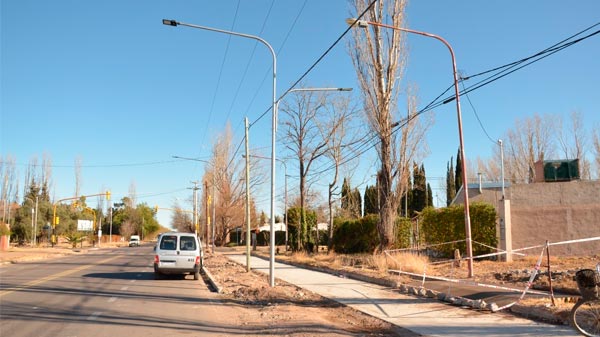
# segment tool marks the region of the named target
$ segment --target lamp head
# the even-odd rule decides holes
[[[368,26],[368,22],[365,20],[359,20],[355,18],[349,18],[345,20],[348,25],[352,26],[356,25],[361,28],[367,28]]]
[[[162,21],[164,25],[175,26],[179,25],[178,24],[178,22],[174,20],[163,19]]]

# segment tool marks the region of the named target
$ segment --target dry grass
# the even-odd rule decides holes
[[[305,252],[294,252],[289,258],[291,261],[302,264],[325,266],[335,269],[340,269],[347,267],[358,269],[365,269],[377,271],[385,274],[389,269],[397,270],[401,270],[409,272],[422,273],[429,261],[427,257],[420,256],[406,253],[395,253],[390,255],[382,254],[373,255],[369,254],[353,255],[348,255],[332,253],[326,254],[309,254]]]
[[[394,252],[396,253],[385,254],[373,256],[375,263],[379,270],[386,271],[390,269],[395,270],[400,270],[408,272],[418,273],[422,273],[423,271],[429,263],[429,259],[427,257],[408,253],[404,253]]]

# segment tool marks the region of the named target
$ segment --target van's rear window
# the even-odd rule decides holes
[[[196,242],[194,237],[188,236],[181,236],[180,239],[180,250],[185,251],[192,251],[196,250]]]
[[[160,248],[162,250],[176,250],[177,244],[177,236],[175,235],[164,235],[161,237]]]

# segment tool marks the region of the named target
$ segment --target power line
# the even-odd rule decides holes
[[[338,43],[342,40],[349,31],[354,27],[348,26],[345,31],[341,34],[325,52],[323,52],[321,56],[305,71],[280,97],[282,97],[290,91],[307,76]],[[360,20],[367,12],[378,0],[373,0],[366,8],[358,17],[357,20]],[[251,127],[266,115],[273,107],[269,108],[254,121],[250,123],[250,127]]]
[[[237,99],[239,93],[243,83],[244,82],[255,53],[259,42],[255,40],[254,46],[251,53],[245,68],[243,75],[242,75],[235,93],[231,102],[229,110],[227,114],[227,119],[228,119],[233,109],[234,104]],[[269,17],[274,6],[275,0],[272,0],[271,4],[266,15],[259,33],[258,36],[262,35]]]
[[[497,67],[492,70],[483,72],[466,78],[470,78],[496,70],[508,67],[508,68],[479,82],[463,91],[458,94],[461,96],[491,83],[551,55],[585,40],[600,33],[600,30],[594,32],[576,40],[565,43],[565,42],[587,31],[600,24],[600,22],[591,26],[552,46],[545,49],[533,55],[537,58],[510,71],[501,75],[500,74],[527,60],[530,60],[534,57],[527,57],[500,67]],[[451,101],[454,99],[454,95],[447,98],[442,101],[438,101],[441,96],[450,89],[452,85],[440,95],[439,95],[424,108],[418,111],[408,118],[395,123],[392,133],[392,135],[415,118],[424,113]],[[374,143],[350,158],[342,161],[339,165],[342,165],[357,158],[381,142],[375,138],[378,136],[373,135],[371,139]],[[334,168],[334,165],[330,165],[330,167],[320,172],[323,173]]]
[[[83,165],[78,166],[84,168],[100,168],[123,167],[149,166],[167,164],[177,162],[177,160],[169,160],[167,161],[156,161],[152,162],[132,163],[108,164]],[[54,168],[70,168],[77,167],[74,165],[53,165],[35,164],[15,163],[15,165],[22,166],[43,167],[48,166]],[[4,163],[1,160],[0,163]]]
[[[218,95],[220,85],[225,62],[227,57],[231,39],[233,35],[228,35],[228,37],[224,55],[219,72],[218,78],[210,109],[209,110],[208,121],[206,124],[206,128],[208,131],[208,125],[210,125],[211,120],[217,95]],[[230,30],[233,30],[236,22],[240,5],[241,0],[238,1],[235,12],[233,21]],[[201,144],[202,142],[203,144],[206,137],[207,132],[204,132]]]
[[[475,108],[470,99],[469,95],[466,92],[465,95],[469,104],[470,105],[479,124],[482,130],[487,137],[492,143],[496,144],[496,141],[493,140],[488,133],[481,120]],[[461,79],[461,82],[460,82],[463,87],[463,92],[464,90],[464,83]]]

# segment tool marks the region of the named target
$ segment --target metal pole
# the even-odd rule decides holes
[[[277,113],[276,88],[276,66],[277,62],[275,52],[271,45],[265,40],[257,36],[208,27],[178,22],[175,20],[169,20],[163,19],[162,21],[164,25],[176,26],[180,25],[200,29],[227,34],[237,36],[253,39],[258,41],[265,45],[272,54],[273,64],[272,106],[272,136],[271,173],[271,208],[270,212],[271,220],[270,231],[274,234],[275,220],[274,212],[275,208],[275,175],[276,135]],[[275,252],[274,245],[275,241],[274,235],[271,235],[270,263],[269,282],[271,288],[275,286],[274,270],[275,256]]]
[[[284,165],[285,177],[285,202],[284,200],[285,206],[285,211],[284,215],[285,219],[285,244],[286,252],[288,249],[288,219],[287,210],[288,200],[287,195],[288,197],[287,190],[287,170],[286,165]]]
[[[211,223],[212,227],[212,237],[211,252],[214,253],[215,243],[215,236],[216,228],[215,230],[216,224],[216,209],[215,188],[215,173],[213,169],[213,176],[212,197],[212,219]]]
[[[206,180],[204,183],[205,189],[204,189],[206,197],[205,213],[206,215],[206,237],[205,242],[208,249],[208,244],[210,240],[209,230],[210,222],[210,216],[211,218],[209,211],[210,197],[208,193],[208,184]]]
[[[111,208],[109,209],[110,215],[109,236],[109,242],[112,243],[112,214],[113,212],[112,207],[113,209],[112,200],[109,206]]]
[[[250,263],[251,251],[250,244],[251,236],[250,229],[251,231],[250,216],[250,164],[249,157],[250,159],[249,150],[249,122],[247,116],[245,119],[245,150],[246,154],[245,158],[246,170],[245,175],[246,173],[246,269],[249,273],[251,269]]]
[[[503,142],[500,138],[498,141],[499,147],[500,145],[501,164],[501,178],[502,196],[502,200],[506,199],[505,198],[505,186],[504,167],[504,157]]]
[[[193,190],[193,222],[195,233],[197,237],[199,232],[198,229],[198,225],[197,206],[197,192],[198,188],[197,186],[198,182],[196,181],[191,181],[194,185]]]
[[[39,201],[39,197],[40,196],[36,195],[36,200],[35,213],[34,232],[33,238],[34,246],[38,245],[37,244],[37,227],[38,217],[38,213],[39,207],[38,209]]]
[[[34,226],[34,218],[35,210],[32,206],[31,211],[31,215],[32,219],[31,219],[32,235],[32,246],[33,244],[33,236],[35,236],[33,232]]]

